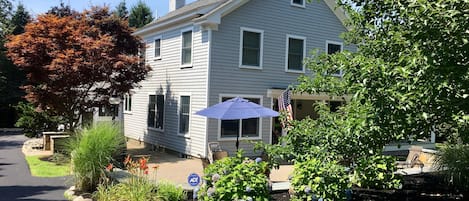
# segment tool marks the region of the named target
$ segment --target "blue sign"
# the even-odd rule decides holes
[[[188,181],[189,185],[194,186],[200,185],[199,184],[201,179],[200,176],[194,173],[190,174],[188,177]]]

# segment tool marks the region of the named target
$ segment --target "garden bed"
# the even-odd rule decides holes
[[[423,174],[403,176],[403,189],[399,190],[377,190],[371,189],[353,188],[353,201],[419,201],[448,201],[465,200],[467,193],[460,193],[443,182],[443,178],[435,173],[427,173]],[[290,201],[288,191],[280,191],[278,192],[272,192],[272,201]]]

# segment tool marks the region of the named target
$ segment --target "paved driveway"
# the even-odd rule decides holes
[[[40,178],[31,176],[28,166],[21,151],[23,143],[27,138],[21,133],[4,133],[0,132],[0,200],[10,201],[11,200],[33,200],[37,201],[46,200],[66,200],[63,195],[64,192],[70,182],[68,178],[63,177],[53,178]]]

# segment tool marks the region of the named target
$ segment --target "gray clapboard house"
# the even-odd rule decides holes
[[[345,15],[341,9],[336,9],[335,0],[324,0],[308,3],[304,0],[199,0],[187,5],[183,0],[170,0],[170,13],[134,32],[145,40],[146,45],[145,62],[153,68],[148,78],[140,83],[142,87],[134,90],[126,96],[124,103],[124,129],[127,137],[189,155],[203,157],[207,156],[207,143],[212,142],[219,142],[221,146],[231,154],[235,151],[235,139],[238,134],[241,140],[240,146],[247,155],[256,155],[251,144],[247,140],[275,143],[281,130],[277,118],[269,118],[228,121],[209,119],[194,114],[195,112],[235,96],[240,96],[270,108],[277,109],[277,98],[283,90],[296,81],[297,77],[307,72],[302,64],[302,60],[309,55],[309,50],[318,49],[331,53],[345,49],[354,50],[344,45],[339,35],[346,30],[343,22]],[[333,106],[343,104],[325,95],[293,95],[293,106],[294,118],[299,119],[315,115],[312,105],[315,101],[328,101]]]

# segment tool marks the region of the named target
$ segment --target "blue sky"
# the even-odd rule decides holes
[[[59,0],[12,0],[13,4],[16,5],[21,1],[28,11],[34,16],[44,13],[48,10],[53,6],[59,5],[61,1]],[[90,8],[91,5],[95,5],[99,6],[106,5],[113,9],[123,0],[62,0],[65,4],[69,4],[73,9],[80,11],[84,9]],[[147,4],[151,9],[154,15],[158,10],[158,16],[164,16],[168,11],[168,5],[169,0],[141,0]],[[127,8],[130,10],[131,7],[136,4],[139,0],[125,0]],[[186,0],[186,4],[187,4],[192,2],[196,0]]]

